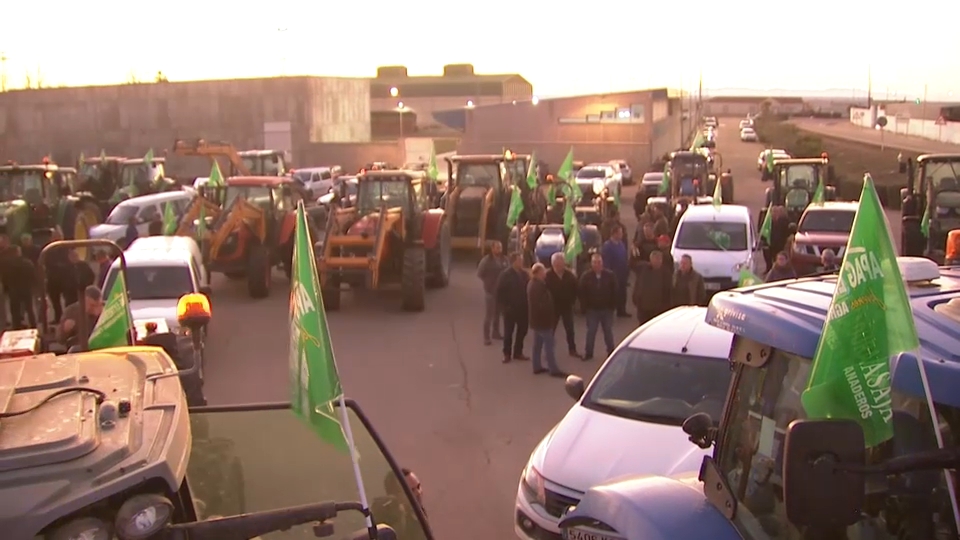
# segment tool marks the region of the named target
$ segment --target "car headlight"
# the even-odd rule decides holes
[[[122,540],[145,540],[151,537],[164,528],[171,521],[173,513],[173,505],[171,501],[162,495],[154,494],[141,494],[132,497],[124,502],[118,511],[115,523],[117,536]]]
[[[111,540],[113,536],[110,524],[97,518],[91,517],[83,517],[71,521],[56,529],[54,533],[49,536],[50,540]]]
[[[544,480],[542,476],[536,468],[528,464],[523,473],[523,485],[527,494],[531,501],[536,502],[542,505],[545,504],[545,493]]]

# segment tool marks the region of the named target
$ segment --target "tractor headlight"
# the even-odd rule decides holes
[[[168,525],[172,518],[173,512],[173,505],[171,501],[162,495],[154,494],[141,494],[132,497],[124,502],[118,511],[115,523],[116,535],[122,540],[144,540],[151,537]]]
[[[110,524],[102,520],[92,517],[83,517],[71,521],[60,527],[50,536],[50,540],[111,540],[113,537]]]

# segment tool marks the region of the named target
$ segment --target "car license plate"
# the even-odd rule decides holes
[[[716,291],[720,290],[721,286],[719,283],[710,282],[706,282],[708,283],[705,283],[705,289],[707,290]]]
[[[563,530],[563,540],[622,540],[616,537],[601,534],[578,528],[567,528]]]

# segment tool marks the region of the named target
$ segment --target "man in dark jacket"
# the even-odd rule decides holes
[[[555,350],[555,329],[557,321],[553,298],[545,281],[547,272],[545,266],[538,262],[531,269],[531,279],[527,286],[527,295],[529,310],[529,324],[534,336],[532,359],[533,374],[539,374],[549,371],[550,375],[556,377],[566,377],[566,373],[562,372],[557,365]],[[546,369],[541,362],[541,356],[545,356]]]
[[[654,227],[652,223],[644,223],[638,234],[634,240],[634,244],[639,253],[638,254],[639,261],[649,261],[649,253],[658,248],[657,237],[654,231]]]
[[[2,281],[0,285],[0,333],[6,330],[9,322],[8,311],[9,289],[5,281]],[[10,241],[9,237],[4,234],[0,234],[0,279],[4,276],[7,268],[12,257]]]
[[[666,235],[662,235],[657,238],[657,249],[662,255],[663,266],[667,267],[672,272],[674,269],[675,262],[671,252],[672,239]]]
[[[603,259],[600,254],[592,254],[591,259],[591,269],[583,274],[580,278],[578,288],[581,305],[585,308],[587,325],[584,361],[593,360],[593,353],[598,327],[602,329],[608,357],[615,347],[613,335],[613,323],[617,300],[617,287],[616,278],[610,270],[605,269]]]
[[[91,267],[87,262],[80,260],[78,253],[70,248],[67,252],[68,265],[65,270],[62,294],[64,300],[67,305],[77,302],[83,290],[95,283],[96,277]]]
[[[623,318],[631,316],[626,310],[627,294],[627,287],[630,269],[629,260],[629,251],[623,237],[623,228],[619,226],[612,227],[610,238],[605,241],[601,249],[601,254],[605,267],[612,271],[617,280],[617,316]]]
[[[529,275],[522,265],[522,255],[516,252],[509,255],[510,266],[502,272],[498,279],[496,289],[496,301],[502,311],[504,328],[503,337],[503,363],[508,363],[512,360],[530,360],[523,353],[523,344],[528,328],[528,317],[527,286],[529,279]]]
[[[53,322],[60,323],[64,307],[76,301],[77,294],[75,292],[71,294],[69,290],[72,284],[69,259],[65,249],[53,249],[45,256],[44,265],[44,272],[46,280],[46,291],[52,305],[53,313]],[[52,241],[58,241],[63,239],[62,232],[57,229],[52,236]]]
[[[566,266],[565,256],[561,251],[551,255],[551,269],[547,271],[545,280],[553,300],[558,322],[562,322],[566,337],[569,355],[577,358],[581,357],[576,349],[573,310],[577,297],[577,278]]]
[[[26,233],[21,236],[20,244],[23,256],[32,262],[35,266],[38,264],[41,248],[34,243],[32,234]]]
[[[35,268],[32,262],[23,255],[21,247],[14,245],[9,248],[10,252],[4,268],[3,285],[8,292],[10,305],[11,323],[14,329],[37,328],[37,322],[34,307],[34,291],[37,278]],[[29,326],[23,325],[25,313]]]
[[[485,346],[491,344],[491,338],[499,340],[503,338],[501,334],[501,318],[496,299],[496,288],[499,277],[509,265],[507,258],[503,255],[503,247],[499,241],[494,241],[490,247],[490,252],[482,258],[477,269],[477,276],[482,281],[485,297],[485,305],[483,325],[483,337]]]
[[[672,291],[671,297],[673,306],[692,305],[703,306],[707,306],[707,300],[704,281],[702,276],[693,268],[692,258],[688,255],[682,255],[679,266],[673,278]]]
[[[633,302],[637,310],[638,324],[642,325],[670,308],[670,298],[672,283],[672,267],[664,266],[664,257],[661,251],[654,251],[650,253],[649,261],[639,263],[636,271],[637,277],[633,292]]]
[[[789,258],[786,253],[780,251],[776,256],[773,266],[765,276],[765,282],[769,283],[783,280],[796,279],[798,276],[790,262]]]

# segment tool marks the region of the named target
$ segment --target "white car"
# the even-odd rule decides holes
[[[559,538],[558,520],[568,506],[576,505],[585,491],[596,485],[624,475],[674,475],[698,470],[704,456],[712,453],[693,445],[681,428],[682,422],[693,413],[706,412],[719,421],[731,377],[727,360],[733,335],[704,323],[706,308],[684,305],[663,314],[632,332],[605,362],[587,388],[578,376],[567,377],[566,390],[577,402],[535,448],[520,478],[515,505],[515,533],[523,540]],[[605,540],[617,537],[608,531],[586,528],[568,538]]]
[[[125,243],[126,231],[132,219],[135,219],[137,229],[140,236],[147,236],[149,232],[149,226],[152,221],[162,217],[167,203],[171,203],[178,220],[189,206],[196,194],[194,190],[186,188],[182,190],[164,192],[136,197],[122,201],[113,209],[102,224],[95,225],[90,231],[90,237],[94,239],[105,239],[113,241],[119,244],[122,249],[126,247]]]
[[[764,263],[754,222],[747,207],[739,205],[723,205],[718,208],[710,204],[690,205],[680,219],[671,249],[675,264],[679,264],[681,257],[688,254],[692,259],[693,266],[703,277],[708,296],[720,291],[738,287],[740,270],[745,267],[755,274],[759,274]]]
[[[740,137],[741,141],[746,142],[758,142],[758,136],[755,130],[751,127],[745,127],[740,130]]]
[[[791,159],[792,157],[786,150],[780,149],[766,149],[761,151],[758,157],[757,166],[758,171],[762,171],[766,163],[767,155],[772,153],[775,160],[780,159]]]
[[[608,163],[593,163],[585,166],[577,171],[575,179],[578,185],[585,196],[584,200],[592,201],[593,195],[597,194],[603,187],[607,188],[611,196],[615,193],[621,192],[622,184],[622,176],[619,171]]]
[[[753,120],[748,118],[748,119],[741,120],[739,124],[739,129],[743,130],[745,128],[753,128],[754,126]]]
[[[711,128],[715,128],[719,125],[718,121],[716,117],[705,117],[704,120],[704,125],[707,127]]]

